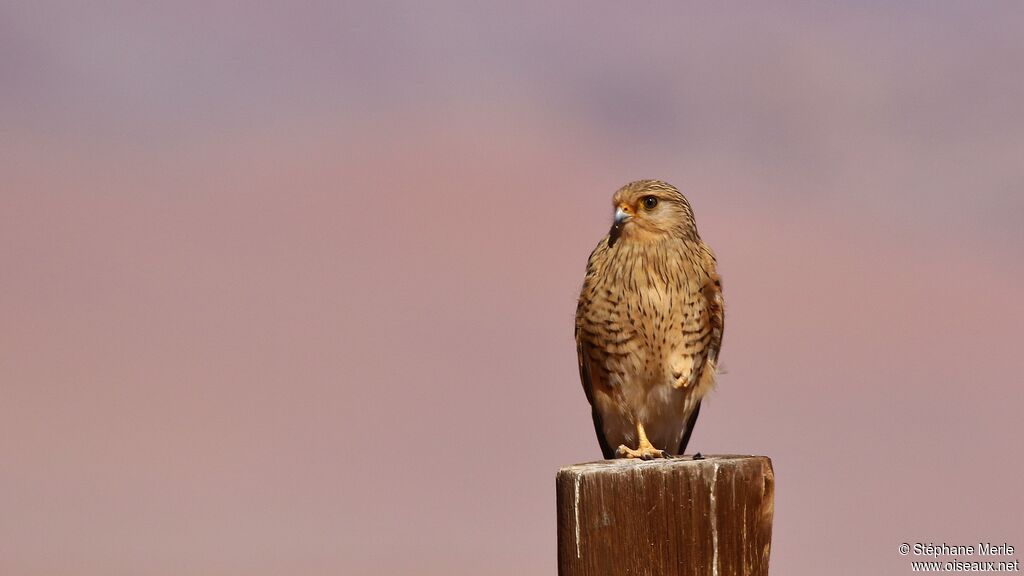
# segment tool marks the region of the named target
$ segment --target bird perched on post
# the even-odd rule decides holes
[[[724,302],[714,254],[699,236],[689,202],[673,185],[657,180],[642,180],[627,184],[614,194],[615,217],[610,232],[598,244],[590,256],[576,314],[576,336],[580,374],[586,396],[591,405],[595,429],[605,458],[622,457],[648,459],[683,454],[696,421],[702,398],[713,388],[724,326]]]

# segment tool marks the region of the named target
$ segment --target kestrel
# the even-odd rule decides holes
[[[580,374],[593,417],[598,440],[605,458],[623,457],[648,459],[683,454],[697,418],[702,398],[714,387],[717,361],[724,327],[724,303],[714,254],[698,235],[691,206],[673,185],[652,179],[629,183],[614,194],[615,217],[609,234],[600,241],[590,256],[576,314],[576,337]]]

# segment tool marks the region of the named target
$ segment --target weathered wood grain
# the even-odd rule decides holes
[[[758,456],[717,455],[694,461],[690,457],[654,461],[618,460],[594,462],[562,468],[556,476],[559,574],[563,576],[592,575],[767,575],[773,513],[774,476],[770,458]]]

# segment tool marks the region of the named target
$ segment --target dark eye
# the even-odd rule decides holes
[[[642,199],[643,205],[647,210],[653,210],[657,206],[658,202],[658,198],[654,196],[647,196]]]

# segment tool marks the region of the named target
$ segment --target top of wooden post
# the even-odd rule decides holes
[[[691,456],[651,460],[621,459],[590,462],[561,468],[557,475],[559,573],[564,576],[604,574],[718,575],[767,575],[773,511],[774,475],[770,459],[763,456],[731,455],[709,455],[695,461]]]
[[[760,467],[767,463],[767,470],[771,473],[771,460],[765,456],[728,454],[719,455],[704,455],[699,459],[695,459],[691,456],[680,456],[666,459],[660,458],[646,461],[638,459],[621,458],[610,460],[600,460],[576,464],[560,468],[558,475],[567,474],[579,475],[586,474],[613,474],[630,472],[640,468],[652,468],[664,471],[680,466],[716,467],[724,465],[739,466],[742,461],[757,460]]]

